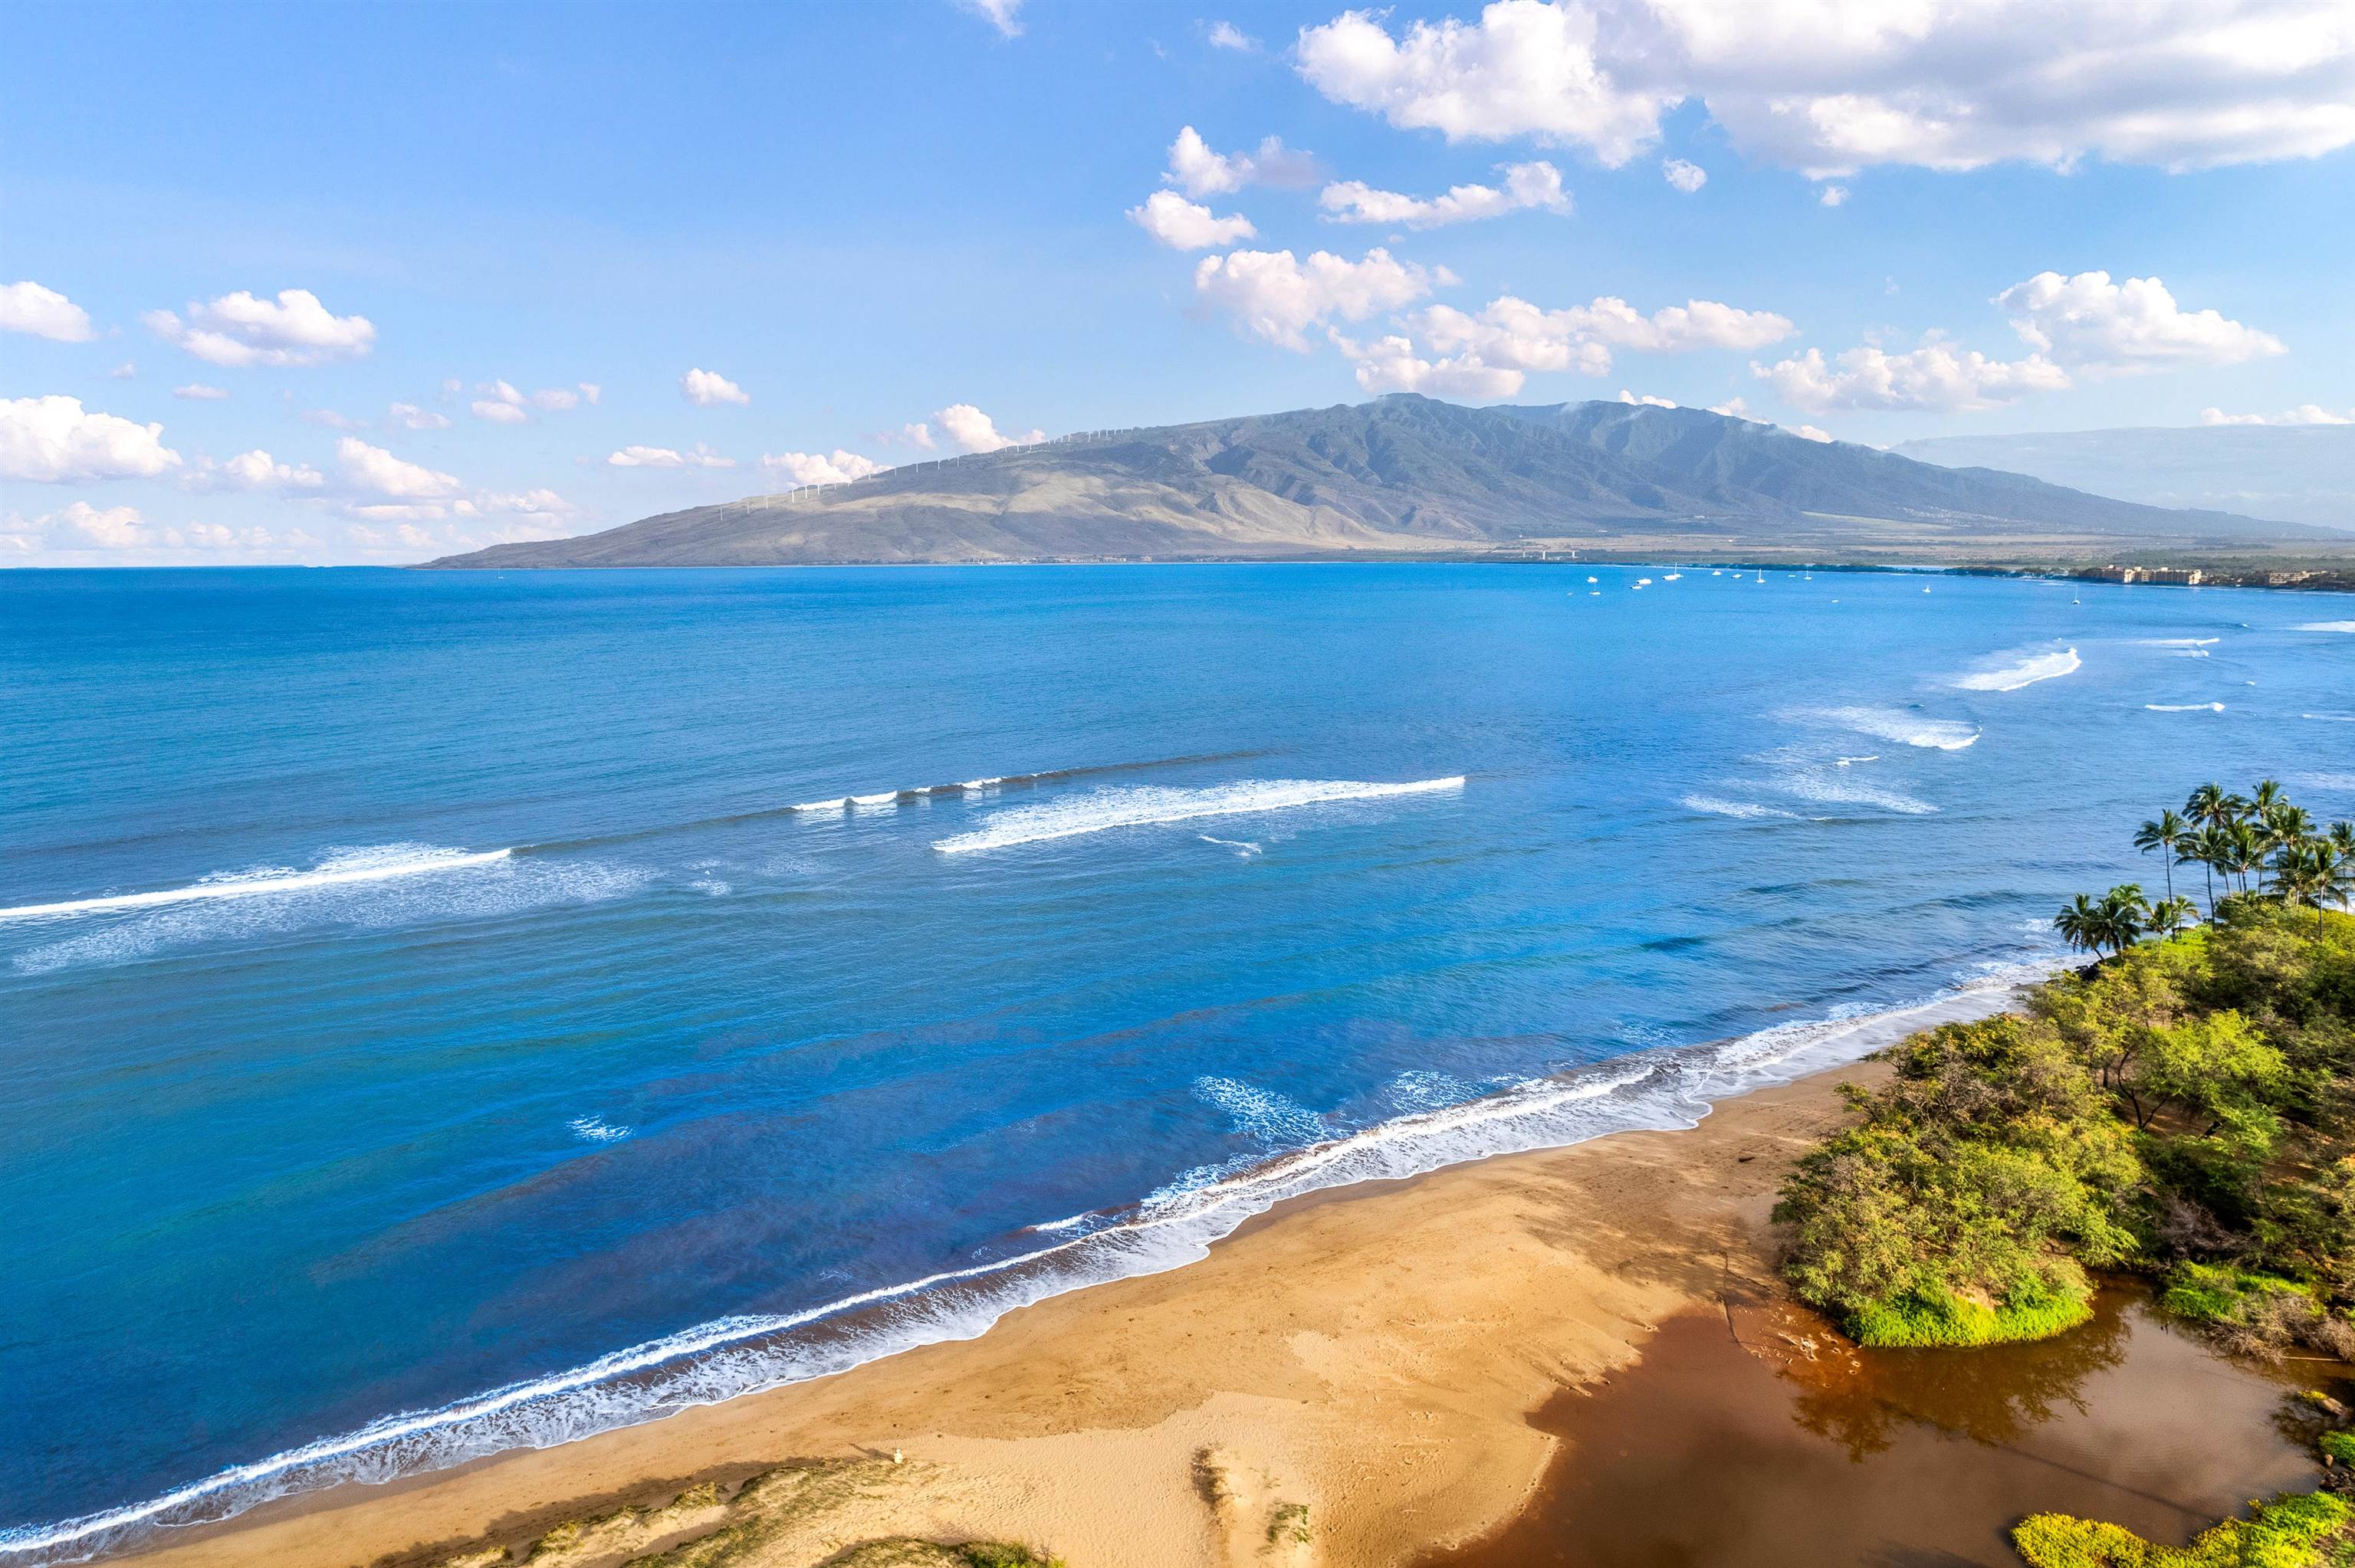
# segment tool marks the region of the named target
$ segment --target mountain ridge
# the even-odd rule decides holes
[[[2111,500],[1997,470],[1943,468],[1861,446],[1815,441],[1769,425],[1696,409],[1597,402],[1471,408],[1408,394],[1365,403],[1064,437],[1045,443],[905,465],[855,482],[672,512],[576,538],[503,545],[425,564],[433,568],[1019,562],[1023,561],[1411,558],[1761,549],[1865,560],[2023,548],[2080,550],[2128,544],[2222,547],[2344,536],[2217,512],[2181,512]]]

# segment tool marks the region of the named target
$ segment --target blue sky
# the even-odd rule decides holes
[[[2355,416],[2355,8],[2331,0],[2206,0],[2058,8],[1997,0],[1933,6],[1845,0],[1713,9],[1700,0],[1525,0],[1349,13],[1345,7],[915,0],[870,5],[49,5],[18,3],[0,64],[0,354],[1,558],[19,564],[415,559],[498,539],[580,532],[670,509],[1012,438],[1348,401],[1402,388],[1473,402],[1657,397],[1874,444],[1954,432]]]

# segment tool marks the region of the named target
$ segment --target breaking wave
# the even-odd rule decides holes
[[[1918,747],[1952,751],[1968,748],[1981,736],[1978,727],[1960,721],[1931,719],[1902,710],[1865,706],[1849,706],[1820,710],[1820,716],[1862,734]]]
[[[494,863],[509,859],[512,849],[471,852],[404,842],[330,852],[310,870],[272,867],[211,876],[184,887],[0,908],[0,922],[57,918],[203,901],[270,895],[426,874]]]
[[[2226,705],[2221,702],[2211,702],[2178,705],[2145,704],[2144,707],[2148,711],[2171,713],[2205,711],[2218,713],[2226,712]]]
[[[1681,798],[1681,804],[1690,810],[1743,820],[1759,820],[1771,819],[1796,820],[1796,813],[1753,802],[1730,800],[1702,794],[1689,794]]]
[[[2068,675],[2082,668],[2082,662],[2074,646],[2062,650],[2030,653],[2008,653],[1995,656],[1985,668],[1955,678],[1950,684],[1959,689],[1977,691],[2013,692],[2037,683]]]
[[[2015,966],[1910,1005],[1785,1023],[1729,1042],[1625,1057],[1571,1073],[1529,1079],[1481,1097],[1416,1111],[1231,1170],[1176,1182],[1130,1208],[1068,1217],[1028,1228],[1061,1238],[1011,1256],[865,1290],[795,1312],[727,1317],[609,1353],[573,1369],[505,1385],[435,1409],[403,1412],[215,1474],[148,1500],[49,1524],[0,1529],[0,1554],[32,1568],[120,1552],[163,1528],[224,1520],[265,1501],[349,1481],[381,1483],[514,1449],[542,1449],[781,1385],[823,1377],[918,1345],[976,1336],[1011,1309],[1102,1282],[1170,1270],[1207,1256],[1209,1245],[1282,1201],[1319,1190],[1411,1176],[1496,1155],[1575,1144],[1620,1130],[1689,1128],[1708,1114],[1712,1101],[1861,1056],[1921,1027],[2001,1012],[2017,988],[2057,965]],[[1206,1099],[1263,1112],[1262,1093],[1230,1080],[1204,1080]]]
[[[1004,848],[1127,828],[1270,811],[1315,805],[1460,790],[1465,782],[1462,775],[1402,782],[1275,779],[1252,780],[1202,788],[1145,786],[1102,789],[1071,798],[1007,809],[993,814],[981,829],[933,842],[936,852],[954,853]]]
[[[2297,626],[2293,630],[2307,632],[2355,633],[2355,620],[2339,620],[2307,623]]]

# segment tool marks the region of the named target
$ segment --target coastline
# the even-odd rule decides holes
[[[629,1505],[657,1508],[695,1481],[735,1482],[783,1464],[882,1465],[854,1507],[820,1511],[813,1542],[887,1538],[1030,1540],[1078,1564],[1219,1567],[1267,1538],[1273,1510],[1305,1506],[1314,1525],[1299,1563],[1402,1564],[1495,1531],[1532,1497],[1558,1446],[1530,1419],[1551,1397],[1633,1362],[1657,1325],[1742,1291],[1772,1290],[1760,1238],[1785,1160],[1840,1118],[1837,1084],[1875,1073],[1854,1059],[1928,1023],[2002,1011],[2017,987],[1993,982],[1894,1012],[1808,1027],[1746,1065],[1717,1065],[1728,1094],[1633,1129],[1292,1193],[1209,1244],[1201,1259],[1020,1304],[964,1333],[824,1375],[547,1448],[518,1450],[375,1487],[348,1483],[262,1504],[231,1521],[165,1531],[130,1549],[141,1562],[192,1568],[262,1561],[292,1564],[496,1563],[555,1525]],[[747,1562],[820,1562],[787,1541]],[[645,1550],[667,1543],[659,1517],[640,1523]]]

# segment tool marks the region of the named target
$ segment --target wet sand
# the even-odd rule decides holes
[[[1825,1339],[1808,1315],[1764,1306],[1682,1315],[1663,1327],[1637,1365],[1595,1387],[1560,1395],[1538,1420],[1564,1447],[1532,1506],[1492,1541],[1431,1559],[1424,1568],[1813,1568],[1850,1563],[1895,1568],[2019,1568],[2005,1531],[2027,1512],[2061,1511],[2119,1522],[2155,1542],[2177,1545],[2254,1497],[2312,1487],[2318,1474],[2309,1455],[2274,1422],[2285,1393],[2304,1384],[2292,1372],[2231,1363],[2158,1321],[2137,1294],[2105,1291],[2093,1323],[2049,1342],[1973,1351],[1858,1352]]]

